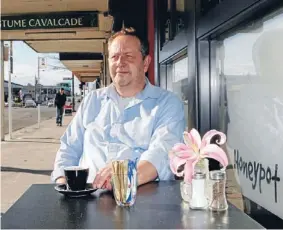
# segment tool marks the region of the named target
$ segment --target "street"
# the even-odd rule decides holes
[[[29,126],[36,124],[38,121],[38,109],[36,108],[21,108],[13,107],[12,110],[12,129],[13,131]],[[55,120],[56,114],[56,108],[54,107],[41,106],[41,121],[49,119],[53,117],[54,117]],[[9,130],[8,117],[8,109],[9,108],[5,107],[4,112],[4,130],[5,134],[8,134]],[[54,119],[54,123],[55,125],[55,121]]]

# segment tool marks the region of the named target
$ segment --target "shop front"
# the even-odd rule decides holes
[[[180,0],[164,1],[160,0],[155,2],[155,56],[155,82],[160,86],[176,93],[184,103],[187,122],[187,129],[196,128],[200,130],[202,134],[210,129],[221,130],[227,134],[227,142],[225,149],[229,157],[231,165],[234,169],[236,180],[240,186],[244,201],[245,211],[257,221],[268,228],[276,228],[283,225],[283,214],[282,210],[283,198],[283,159],[282,155],[283,143],[283,67],[282,63],[283,43],[283,2],[276,0],[217,0],[213,1],[207,0],[196,1]]]

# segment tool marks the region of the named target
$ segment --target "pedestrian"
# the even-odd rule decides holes
[[[56,113],[56,122],[57,126],[62,126],[62,124],[64,108],[66,101],[66,94],[64,92],[64,88],[61,88],[59,92],[56,95],[55,99]]]

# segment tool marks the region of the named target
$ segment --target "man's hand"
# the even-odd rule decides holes
[[[59,184],[66,184],[66,180],[65,177],[60,177],[56,179],[56,183]]]
[[[158,176],[157,170],[156,169],[150,162],[145,160],[140,160],[142,161],[139,161],[137,166],[138,178],[138,185],[142,185],[155,180]]]
[[[156,170],[155,168],[150,162],[146,161],[140,161],[137,166],[138,178],[138,185],[141,185],[147,183],[156,179],[158,175]],[[111,180],[112,174],[112,170],[111,163],[109,163],[106,167],[102,168],[97,174],[94,180],[93,185],[94,188],[98,188],[112,190]]]
[[[112,167],[110,162],[106,167],[103,168],[99,171],[98,172],[94,180],[93,185],[94,188],[98,188],[112,190],[111,182],[112,172]]]

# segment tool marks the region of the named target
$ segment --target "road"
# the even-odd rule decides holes
[[[37,124],[38,118],[38,109],[36,108],[19,108],[13,107],[12,110],[12,129],[13,131],[29,126],[36,124]],[[49,119],[56,116],[56,108],[54,107],[41,106],[41,120],[44,120]],[[5,134],[8,134],[9,130],[8,121],[8,110],[7,106],[4,110],[4,130]],[[54,119],[54,123],[55,125],[55,121]]]

